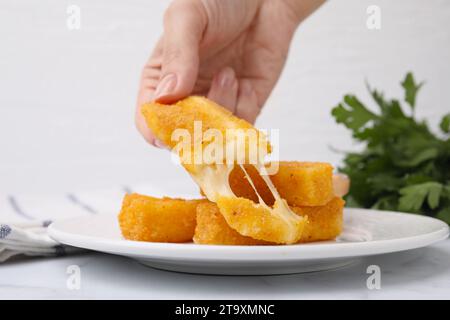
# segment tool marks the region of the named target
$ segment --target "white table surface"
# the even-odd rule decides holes
[[[142,265],[132,259],[99,253],[88,253],[57,258],[20,259],[0,266],[0,299],[162,299],[446,299],[450,298],[450,239],[428,247],[400,253],[382,255],[364,258],[349,267],[331,271],[280,276],[209,276],[178,273],[153,269]],[[366,273],[368,265],[378,265],[381,270],[381,288],[369,290],[365,282],[370,275]],[[80,290],[68,290],[66,283],[68,277],[67,268],[72,265],[80,266]]]

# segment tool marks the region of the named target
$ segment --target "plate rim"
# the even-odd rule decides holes
[[[403,251],[423,247],[448,238],[450,231],[449,226],[444,222],[435,218],[408,213],[357,208],[344,208],[348,212],[360,212],[366,214],[380,211],[384,214],[407,215],[421,219],[430,220],[441,225],[439,229],[425,234],[401,238],[342,243],[318,242],[303,244],[255,246],[205,245],[186,243],[145,242],[122,239],[103,239],[95,236],[81,235],[58,230],[58,225],[79,219],[85,219],[89,217],[117,217],[111,214],[100,214],[93,216],[80,216],[53,222],[48,228],[49,236],[60,243],[85,249],[131,257],[163,260],[210,261],[245,261],[252,262],[259,261],[263,262],[288,261],[305,261],[309,260],[358,257]],[[82,243],[91,243],[87,246]]]

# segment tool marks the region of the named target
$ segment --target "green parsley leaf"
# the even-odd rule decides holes
[[[403,211],[407,211],[418,212],[423,205],[426,198],[430,209],[434,209],[438,207],[441,194],[443,189],[443,185],[439,183],[433,182],[426,182],[428,183],[419,184],[406,187],[399,190],[401,196],[399,200],[399,210]]]
[[[442,220],[448,224],[450,224],[450,203],[449,205],[438,212],[436,216],[437,218]]]
[[[338,123],[342,123],[348,128],[354,131],[355,133],[361,130],[368,122],[377,118],[377,116],[366,108],[354,95],[347,95],[344,97],[344,101],[332,110],[332,114],[335,118]]]
[[[401,84],[405,91],[405,96],[404,98],[406,102],[410,105],[410,107],[414,110],[415,106],[416,98],[417,93],[421,87],[422,87],[423,83],[416,84],[416,83],[413,76],[411,72],[409,72],[406,76],[404,80]]]
[[[442,119],[440,123],[440,127],[443,132],[446,133],[450,133],[450,113],[447,113]]]

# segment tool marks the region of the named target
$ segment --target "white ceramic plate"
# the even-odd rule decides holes
[[[394,252],[423,247],[444,239],[448,237],[449,231],[448,225],[439,220],[419,215],[362,209],[344,209],[344,233],[335,241],[330,241],[284,246],[228,246],[160,243],[153,243],[124,240],[120,233],[116,215],[95,215],[54,222],[49,228],[50,236],[64,244],[87,249],[130,257],[138,260],[145,265],[161,269],[190,273],[243,275],[283,274],[326,270],[341,267],[351,263],[359,257]]]

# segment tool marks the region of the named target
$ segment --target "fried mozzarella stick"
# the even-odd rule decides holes
[[[349,178],[343,174],[337,174],[331,175],[332,167],[329,163],[313,162],[287,161],[282,161],[278,163],[279,167],[278,172],[269,176],[282,198],[286,199],[290,206],[320,206],[325,204],[335,196],[342,197],[348,193],[350,184]],[[237,165],[231,172],[229,178],[230,187],[236,196],[246,198],[256,202],[258,201],[258,197],[246,177],[242,169]],[[260,195],[266,203],[273,203],[273,196],[268,188],[253,166],[249,165],[244,165],[254,184]],[[204,195],[203,190],[200,194]]]
[[[290,206],[321,206],[327,204],[335,195],[333,188],[333,168],[329,163],[314,162],[282,161],[265,165],[269,166],[274,164],[278,166],[277,172],[269,177],[282,198],[285,199]],[[229,181],[232,190],[236,196],[247,198],[257,203],[258,197],[247,179],[243,170],[237,166],[230,172]],[[274,199],[270,190],[267,186],[254,167],[250,165],[245,165],[244,167],[248,173],[259,194],[266,203],[272,204]]]
[[[127,194],[124,198],[121,211],[119,215],[119,223],[122,234],[125,239],[138,241],[159,242],[170,242],[175,243],[188,242],[192,241],[196,224],[196,209],[199,204],[209,202],[206,200],[188,200],[168,198],[157,198],[136,194]]]
[[[254,239],[250,237],[241,235],[240,233],[230,227],[220,212],[216,204],[209,202],[205,202],[198,205],[197,210],[197,225],[195,229],[194,242],[198,244],[221,245],[273,245],[274,243]],[[343,218],[343,208],[345,203],[340,197],[335,197],[324,206],[310,207],[298,207],[292,206],[293,211],[300,216],[308,216],[308,223],[305,227],[298,243],[329,240],[335,239],[342,232]]]
[[[136,194],[127,194],[124,198],[121,212],[119,216],[120,228],[125,239],[140,241],[160,242],[164,241],[171,242],[190,242],[194,234],[194,228],[197,222],[196,237],[196,242],[208,244],[262,244],[266,242],[241,235],[229,226],[220,213],[217,206],[206,200],[188,200],[165,198],[157,198]],[[317,232],[325,232],[324,238],[333,236],[333,232],[329,233],[330,229],[326,226],[332,225],[336,220],[334,215],[328,215],[329,221],[317,219],[317,215],[309,214],[309,223],[305,228],[303,238],[307,237],[311,234],[311,230],[316,230],[316,234],[311,239],[318,239]],[[230,183],[234,192],[248,193],[243,197],[256,197],[250,186],[244,186],[249,183],[239,171],[234,169],[230,176]],[[340,177],[333,177],[334,189],[338,189],[342,195],[346,193],[345,183],[348,179]],[[291,190],[287,188],[291,183],[289,178],[285,183],[281,180],[277,188],[287,190],[292,193],[299,192],[298,188]],[[295,171],[293,179],[300,179],[299,171]],[[297,162],[289,162],[289,166],[297,166]],[[259,183],[260,177],[255,177],[255,184]],[[324,179],[322,175],[315,175],[316,178]],[[280,169],[286,164],[280,162]],[[195,209],[199,206],[203,208],[199,211]],[[311,183],[315,179],[306,179]],[[302,208],[293,208],[294,212]],[[197,214],[198,222],[194,221]],[[304,163],[298,162],[299,167]],[[310,190],[313,186],[305,188]],[[338,187],[335,182],[339,181]]]
[[[144,104],[141,109],[148,126],[157,138],[178,154],[181,162],[194,180],[201,188],[209,200],[216,203],[228,224],[242,235],[249,236],[255,239],[286,244],[297,242],[301,237],[304,228],[307,222],[307,218],[295,214],[289,207],[285,199],[282,199],[267,174],[263,159],[271,150],[264,134],[245,121],[236,117],[229,111],[206,98],[191,96],[172,105],[166,105],[155,103]],[[241,197],[236,197],[230,187],[229,180],[230,173],[236,165],[241,165],[249,181],[252,181],[242,164],[252,164],[266,184],[274,199],[273,205],[265,203],[259,194],[257,202]],[[211,162],[204,159],[204,151],[212,149],[217,157]],[[180,140],[188,139],[188,144],[180,144]],[[247,134],[241,139],[243,130]],[[257,195],[257,190],[252,186]],[[257,156],[253,157],[257,150]]]

